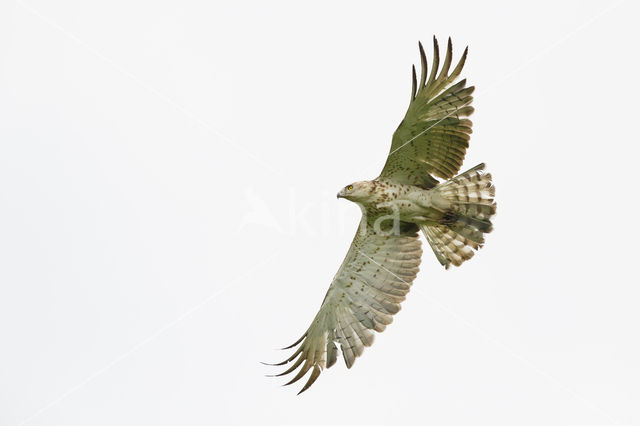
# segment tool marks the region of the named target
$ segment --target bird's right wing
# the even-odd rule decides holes
[[[300,393],[312,385],[325,367],[330,368],[337,360],[337,342],[340,346],[346,364],[349,369],[365,348],[373,343],[373,330],[381,332],[392,322],[392,316],[400,310],[400,306],[418,272],[422,252],[417,225],[401,222],[399,233],[388,235],[376,231],[364,216],[347,255],[332,282],[319,311],[310,326],[301,338],[286,349],[299,346],[290,358],[276,365],[284,365],[293,361],[293,365],[278,376],[289,374],[302,367],[288,384],[296,382],[312,368],[312,373]]]

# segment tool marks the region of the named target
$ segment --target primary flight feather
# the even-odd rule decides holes
[[[496,212],[491,174],[485,173],[484,163],[456,176],[462,164],[470,138],[472,123],[467,117],[472,114],[473,86],[467,88],[465,79],[453,84],[461,72],[467,56],[467,48],[452,71],[452,46],[450,38],[441,68],[438,43],[434,36],[434,55],[430,72],[424,50],[420,43],[421,72],[419,83],[413,66],[411,99],[406,115],[393,135],[390,151],[380,176],[373,180],[353,183],[342,189],[337,196],[357,203],[362,211],[362,219],[347,255],[331,283],[319,311],[302,337],[286,349],[297,347],[294,353],[284,361],[275,365],[293,364],[277,377],[297,372],[287,384],[295,383],[311,370],[310,375],[300,394],[313,384],[324,368],[331,367],[337,360],[339,346],[348,369],[367,347],[373,343],[374,331],[381,332],[391,323],[419,270],[422,253],[419,231],[423,232],[438,261],[448,269],[451,264],[458,266],[472,257],[484,242],[484,234],[492,230],[491,218]]]

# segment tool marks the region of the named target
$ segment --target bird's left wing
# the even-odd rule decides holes
[[[469,142],[473,122],[467,118],[474,110],[471,104],[474,87],[466,87],[466,80],[453,84],[462,71],[467,55],[466,48],[458,63],[449,74],[452,63],[452,42],[448,40],[446,53],[442,67],[438,70],[440,64],[438,43],[434,37],[434,56],[431,69],[428,74],[426,54],[420,43],[421,66],[422,70],[419,82],[416,77],[415,66],[413,70],[413,81],[410,105],[405,116],[393,136],[391,148],[385,165],[378,179],[391,181],[397,183],[415,185],[429,189],[439,183],[435,178],[450,179],[460,170]]]
[[[373,330],[381,332],[392,322],[392,316],[400,310],[400,306],[418,272],[422,253],[417,225],[401,222],[400,232],[389,235],[374,231],[371,220],[363,216],[359,229],[344,260],[332,282],[319,311],[304,335],[287,349],[298,346],[297,350],[287,360],[275,365],[283,365],[293,362],[290,368],[276,376],[292,373],[302,366],[289,384],[296,382],[312,369],[312,373],[300,393],[312,385],[325,367],[330,368],[337,360],[337,343],[339,344],[346,364],[349,369],[365,348],[373,343]]]

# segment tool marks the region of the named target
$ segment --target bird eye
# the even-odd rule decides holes
[[[351,191],[353,189],[353,185],[348,185],[347,188],[348,191]]]

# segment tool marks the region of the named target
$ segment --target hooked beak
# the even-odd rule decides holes
[[[342,197],[340,191],[338,194],[337,192],[336,198],[338,199]]]

